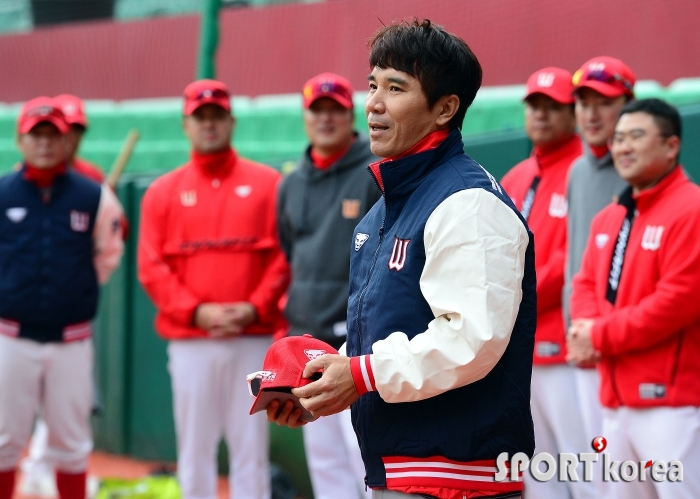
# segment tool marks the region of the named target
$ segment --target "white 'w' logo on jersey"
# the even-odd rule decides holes
[[[391,256],[388,265],[389,269],[393,269],[399,271],[403,268],[406,260],[407,252],[407,247],[411,239],[400,239],[395,237],[394,245],[393,247]]]
[[[568,210],[568,204],[565,196],[560,194],[554,193],[550,200],[549,211],[549,215],[554,218],[565,218],[567,214]]]
[[[641,245],[642,249],[647,250],[655,251],[660,247],[660,243],[664,228],[663,226],[646,226],[642,239]]]

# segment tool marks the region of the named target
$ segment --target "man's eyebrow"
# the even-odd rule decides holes
[[[621,131],[615,130],[614,134],[622,134],[636,132],[642,132],[647,133],[647,130],[643,128],[633,128],[625,131]]]
[[[386,80],[387,82],[394,83],[401,85],[406,85],[409,83],[404,79],[398,77],[392,76],[394,77],[387,77]],[[367,78],[368,78],[369,81],[376,81],[376,77],[372,74],[369,74]]]
[[[392,83],[396,83],[400,85],[405,85],[409,83],[405,80],[399,77],[387,77],[387,81]]]

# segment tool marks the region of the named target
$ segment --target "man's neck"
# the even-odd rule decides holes
[[[567,143],[576,136],[572,134],[561,138],[547,142],[533,143],[535,150],[542,154],[548,154],[558,149]]]

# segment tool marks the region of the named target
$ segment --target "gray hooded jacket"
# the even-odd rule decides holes
[[[567,328],[570,324],[570,301],[573,278],[580,269],[584,251],[588,241],[591,222],[597,213],[613,201],[613,197],[618,195],[629,185],[616,173],[610,151],[600,159],[595,156],[588,145],[584,143],[584,154],[574,161],[569,174],[567,197],[568,204],[567,233],[567,256],[565,272],[565,283],[563,291],[563,307],[565,324]]]
[[[368,137],[357,133],[356,139],[346,154],[325,170],[315,168],[310,157],[310,146],[305,152],[294,170],[281,183],[278,200],[278,219],[281,245],[291,265],[292,277],[285,314],[291,328],[290,335],[310,334],[338,348],[345,342],[347,305],[349,290],[349,262],[354,228],[380,197],[381,193],[367,170],[367,166],[378,159],[370,151]]]

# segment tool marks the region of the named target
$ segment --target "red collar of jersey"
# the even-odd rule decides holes
[[[439,130],[432,132],[422,139],[412,147],[403,153],[395,157],[385,158],[377,162],[369,164],[369,167],[372,171],[376,179],[380,189],[383,193],[384,188],[379,167],[382,164],[387,162],[396,160],[415,154],[436,148],[447,138],[450,132],[449,130]]]
[[[576,135],[574,135],[555,148],[547,150],[536,146],[533,150],[533,154],[541,171],[560,163],[562,159],[574,154],[578,148],[579,154],[582,150],[581,139]]]
[[[649,188],[633,194],[632,196],[635,201],[636,208],[641,212],[643,212],[651,206],[652,206],[659,195],[668,189],[672,188],[678,184],[686,182],[687,178],[681,165],[677,165],[668,172],[665,176],[661,178],[657,184]]]
[[[206,175],[219,177],[226,176],[230,173],[234,166],[237,157],[235,152],[230,146],[223,151],[205,154],[193,150],[191,154],[191,163]]]
[[[23,176],[26,180],[36,185],[38,188],[43,189],[50,187],[54,182],[55,178],[59,175],[65,175],[67,170],[65,162],[53,167],[47,168],[38,168],[26,162],[23,165],[25,165]]]

